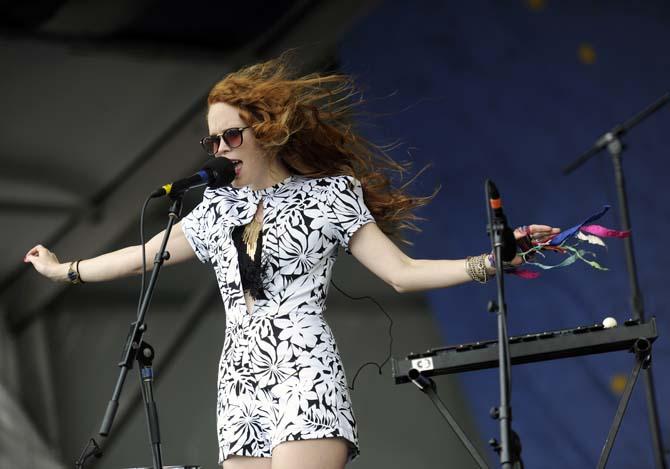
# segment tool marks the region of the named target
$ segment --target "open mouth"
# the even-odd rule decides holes
[[[234,164],[235,170],[236,175],[239,175],[241,169],[242,163],[243,165],[242,161],[238,160],[231,159],[230,161]]]

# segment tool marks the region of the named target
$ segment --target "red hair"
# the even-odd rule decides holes
[[[312,74],[299,76],[292,71],[286,54],[276,59],[244,68],[228,75],[214,86],[208,95],[208,105],[225,102],[238,108],[242,119],[251,127],[260,145],[271,157],[280,159],[292,173],[314,178],[339,175],[353,176],[361,182],[365,201],[381,230],[390,236],[400,240],[399,230],[407,228],[418,230],[414,223],[418,218],[412,211],[425,204],[436,194],[426,197],[414,197],[405,192],[410,181],[397,188],[392,187],[388,173],[398,173],[402,176],[409,168],[409,163],[400,164],[387,155],[385,149],[364,139],[353,130],[354,109],[364,102],[351,77],[343,74]]]

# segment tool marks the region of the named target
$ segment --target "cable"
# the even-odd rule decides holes
[[[393,324],[393,320],[389,314],[384,309],[377,300],[370,296],[353,297],[345,292],[333,282],[332,278],[330,284],[342,294],[348,298],[354,300],[362,300],[367,299],[371,301],[385,314],[389,321],[389,351],[387,356],[381,364],[373,361],[366,362],[359,367],[353,377],[351,386],[348,386],[349,390],[354,391],[356,379],[363,368],[369,365],[376,365],[378,369],[379,375],[382,375],[382,369],[388,362],[391,359],[393,347],[393,337],[392,332]]]
[[[345,292],[331,280],[331,285],[347,298],[354,300],[370,300],[381,310],[388,319],[389,323],[389,351],[384,361],[380,364],[374,361],[370,361],[363,364],[359,367],[353,377],[351,386],[347,386],[351,391],[355,391],[355,382],[362,369],[369,365],[376,365],[380,375],[382,375],[382,368],[388,363],[392,356],[393,344],[393,334],[392,336],[393,320],[391,317],[384,309],[377,300],[370,296],[354,297]],[[140,240],[142,252],[142,264],[141,285],[140,294],[138,302],[138,315],[140,310],[145,288],[146,259],[146,255],[144,237],[144,216],[148,203],[152,200],[149,196],[143,204],[140,215]]]
[[[140,240],[142,255],[141,288],[138,303],[137,313],[139,314],[144,294],[145,286],[146,261],[144,235],[144,214],[149,202],[153,199],[150,195],[145,201],[142,207],[140,217]]]

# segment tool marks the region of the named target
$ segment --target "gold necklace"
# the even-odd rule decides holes
[[[253,261],[255,256],[257,245],[258,237],[260,232],[262,228],[262,221],[259,221],[256,214],[253,219],[250,223],[245,226],[242,239],[245,243],[247,247],[247,253]]]

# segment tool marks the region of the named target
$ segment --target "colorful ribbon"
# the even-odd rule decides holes
[[[567,229],[556,235],[546,242],[540,243],[533,241],[533,247],[519,254],[524,260],[526,266],[533,266],[545,270],[567,267],[579,260],[598,270],[609,270],[594,260],[596,253],[582,249],[578,246],[583,243],[600,246],[607,248],[605,242],[600,238],[626,238],[630,236],[630,231],[620,231],[589,223],[598,220],[610,209],[610,205],[604,205],[600,211],[588,217],[582,222]],[[554,265],[548,265],[535,261],[535,256],[539,255],[546,258],[544,251],[550,251],[560,254],[569,255],[559,263]],[[541,274],[527,269],[516,268],[508,273],[527,279],[537,278]]]

